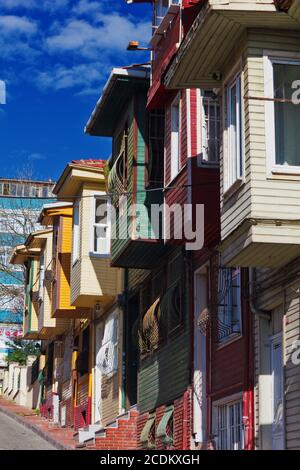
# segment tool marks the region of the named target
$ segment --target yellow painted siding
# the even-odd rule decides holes
[[[72,240],[72,217],[66,216],[61,217],[63,226],[61,227],[62,231],[61,238],[62,236],[61,252],[59,253],[60,259],[59,287],[59,308],[62,309],[74,310],[75,308],[70,305],[70,295],[71,297],[70,288],[71,262]]]
[[[48,279],[47,274],[51,270],[52,262],[52,238],[53,234],[51,232],[45,235],[44,259],[45,271],[45,276],[43,292],[43,302],[40,306],[39,310],[38,323],[38,329],[42,338],[44,336],[51,337],[62,332],[68,328],[69,324],[69,320],[65,319],[58,319],[52,318],[51,311],[52,313],[52,306],[51,302],[52,296],[52,285],[51,278]]]
[[[82,188],[80,204],[80,229],[79,258],[72,267],[71,272],[71,304],[88,307],[92,307],[97,301],[101,302],[108,297],[113,299],[117,293],[117,281],[118,269],[110,267],[110,259],[105,257],[102,258],[91,255],[93,230],[92,229],[94,204],[93,193],[102,191],[105,193],[105,184],[85,183]]]

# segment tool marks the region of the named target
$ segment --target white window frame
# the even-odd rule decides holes
[[[172,181],[179,173],[181,169],[181,97],[180,92],[174,100],[171,105],[171,151],[170,174],[170,180]],[[175,128],[175,119],[174,108],[178,108],[178,130],[174,130]]]
[[[72,262],[73,266],[78,260],[80,255],[80,200],[78,200],[74,203],[73,210],[73,221],[72,234],[73,232],[72,239]],[[75,214],[77,214],[77,220],[75,220]]]
[[[226,152],[225,156],[224,181],[224,190],[225,192],[237,184],[240,184],[244,179],[245,166],[244,157],[244,116],[243,93],[242,94],[243,86],[243,78],[241,69],[239,68],[238,72],[229,80],[225,86],[226,108],[227,115],[226,116],[226,131],[227,141],[224,147]],[[233,134],[230,123],[232,118],[231,111],[231,91],[235,85],[237,89],[236,116],[236,130]],[[232,151],[234,146],[234,156]]]
[[[91,232],[90,255],[96,257],[111,257],[111,248],[110,244],[111,238],[111,219],[112,217],[111,212],[112,210],[110,197],[104,192],[98,192],[94,193],[94,197],[92,198],[93,204],[93,208],[92,212],[93,216],[92,230]],[[107,227],[107,237],[109,240],[109,248],[107,253],[100,253],[94,250],[95,243],[95,227],[101,227]],[[107,224],[96,224],[95,219],[96,221],[96,203],[97,199],[107,200]]]
[[[40,256],[39,261],[39,294],[39,298],[42,302],[43,300],[44,285],[45,275],[45,252],[43,251]]]
[[[276,154],[275,131],[275,118],[274,101],[271,100],[274,98],[274,81],[273,64],[277,64],[297,65],[300,67],[300,54],[280,51],[270,51],[264,50],[263,65],[264,63],[264,96],[269,99],[265,101],[265,121],[266,143],[267,171],[267,177],[272,177],[272,175],[281,174],[300,174],[300,166],[284,165],[276,164]],[[299,77],[300,75],[300,68],[299,69]]]
[[[240,426],[242,427],[241,432],[241,450],[243,450],[245,445],[245,436],[243,426],[243,393],[237,393],[237,394],[229,396],[213,402],[212,407],[213,429],[213,433],[215,437],[216,447],[217,450],[227,450],[231,449],[230,416],[230,406],[240,404],[241,408],[241,412],[240,415],[241,419]],[[225,407],[226,419],[226,426],[223,430],[226,434],[226,449],[221,449],[220,444],[220,438],[219,417],[219,411],[221,407]],[[239,450],[234,448],[231,450]]]

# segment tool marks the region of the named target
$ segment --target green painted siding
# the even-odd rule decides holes
[[[147,139],[146,106],[146,97],[145,93],[137,93],[132,100],[120,122],[128,122],[129,133],[128,138],[128,184],[127,207],[127,223],[129,227],[131,219],[130,215],[133,202],[143,205],[147,209],[138,215],[138,233],[142,239],[147,239],[151,237],[152,233],[150,218],[150,209],[152,203],[162,203],[162,193],[156,191],[150,193],[145,191],[145,174],[146,164],[145,160]],[[131,250],[126,253],[129,244],[136,243],[129,237],[124,236],[126,227],[121,225],[117,215],[117,232],[122,236],[112,240],[112,262],[118,259],[121,254],[130,263],[130,259],[133,259],[133,254]],[[136,177],[133,176],[136,170]],[[116,131],[115,139],[118,135]]]
[[[168,404],[182,395],[190,383],[190,333],[189,310],[189,301],[187,294],[185,300],[184,332],[170,341],[165,345],[160,348],[157,352],[142,361],[138,376],[138,402],[140,413],[150,411],[163,404]],[[188,285],[186,291],[189,292]]]

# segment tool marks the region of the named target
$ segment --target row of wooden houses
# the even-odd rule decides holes
[[[80,443],[89,443],[100,449],[300,449],[300,378],[297,351],[300,331],[299,226],[300,162],[297,137],[300,110],[292,101],[300,63],[300,10],[298,0],[279,1],[189,0],[147,0],[153,4],[153,33],[150,43],[151,65],[114,68],[85,129],[87,135],[112,137],[112,153],[109,161],[85,160],[69,162],[53,189],[58,201],[44,206],[39,221],[45,229],[31,234],[23,246],[16,247],[11,262],[26,265],[27,275],[24,338],[41,340],[47,363],[43,371],[41,414],[65,426],[73,426]],[[174,204],[185,214],[183,226],[192,229],[193,237],[178,236],[181,226]],[[159,221],[153,217],[152,206],[163,205]],[[126,0],[134,4],[144,0]]]

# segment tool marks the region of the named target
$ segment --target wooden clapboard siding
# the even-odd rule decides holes
[[[299,255],[300,233],[300,228],[289,221],[298,218],[300,199],[300,175],[269,175],[266,148],[265,100],[246,99],[251,96],[262,98],[266,95],[263,57],[266,51],[275,51],[298,52],[300,47],[300,39],[297,31],[280,31],[253,29],[248,29],[246,39],[240,51],[240,55],[242,66],[242,96],[246,97],[244,101],[244,132],[245,154],[245,181],[241,186],[231,197],[227,196],[222,186],[221,203],[221,234],[224,250],[224,257],[229,263],[231,258],[236,263],[244,266],[251,265],[251,259],[256,255],[256,266],[274,266],[278,263],[288,262]],[[286,220],[285,225],[278,227],[274,223],[268,224],[262,223],[249,229],[245,223],[247,219],[256,220]],[[276,250],[279,259],[270,260],[271,253]],[[226,153],[227,138],[225,126],[224,133],[224,148]],[[226,167],[222,164],[222,181]],[[270,257],[267,248],[271,248]],[[235,231],[240,228],[240,232]]]
[[[284,358],[283,368],[285,400],[285,434],[286,448],[292,450],[300,448],[300,366],[292,362],[293,342],[300,340],[300,298],[299,294],[300,284],[298,277],[299,265],[299,258],[288,264],[281,269],[259,269],[256,276],[257,286],[257,305],[263,309],[273,310],[282,303],[284,307],[283,336]],[[255,434],[257,438],[256,443],[257,448],[260,448],[259,431],[259,409],[258,380],[260,372],[260,361],[259,357],[260,353],[260,330],[258,316],[255,320],[254,340],[255,390]]]
[[[285,327],[285,347],[284,351],[285,361],[285,366],[284,370],[285,374],[285,419],[286,441],[286,448],[289,450],[300,450],[300,365],[294,364],[292,360],[292,354],[295,350],[293,347],[294,342],[300,340],[300,305],[299,292],[300,284],[298,280],[290,285],[286,288],[285,305],[285,312],[286,316]]]
[[[168,403],[182,395],[184,391],[190,382],[190,325],[188,311],[189,313],[189,300],[188,295],[184,295],[184,332],[180,334],[174,339],[169,339],[169,343],[161,347],[149,357],[142,361],[138,374],[138,397],[139,411],[142,413],[148,411],[153,410],[158,406]],[[189,292],[188,287],[184,292]]]
[[[59,272],[59,308],[63,310],[66,309],[71,310],[75,308],[70,305],[70,280],[71,262],[72,240],[72,216],[60,216],[60,228],[61,246],[59,254],[58,252]]]
[[[44,263],[45,275],[44,286],[42,292],[43,303],[39,305],[38,326],[39,335],[41,338],[45,337],[49,338],[61,333],[67,329],[69,325],[69,319],[56,319],[52,317],[52,285],[51,276],[48,276],[52,266],[53,249],[52,251],[53,243],[53,234],[52,231],[44,235],[45,240],[45,244],[42,249],[44,252]],[[39,272],[39,265],[38,270]]]
[[[101,382],[101,421],[104,426],[116,418],[119,414],[119,393],[120,389],[119,378],[119,374],[115,373],[112,377],[103,376]]]
[[[150,272],[149,270],[137,269],[129,269],[128,272],[128,289],[132,291],[135,291],[144,280],[146,279]]]

